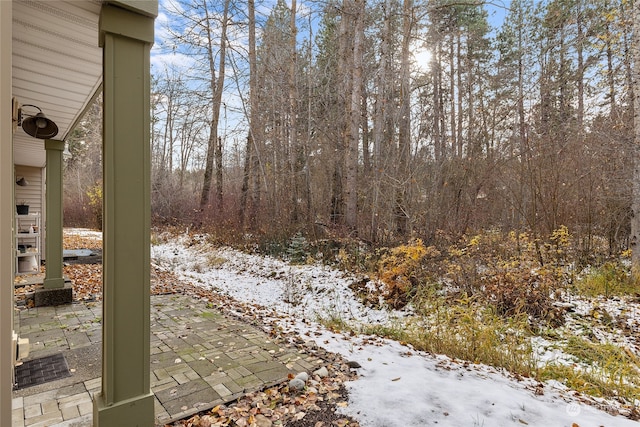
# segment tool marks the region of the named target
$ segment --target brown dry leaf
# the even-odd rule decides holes
[[[341,395],[337,393],[332,392],[328,392],[326,395],[326,398],[329,400],[333,400],[341,397]]]
[[[63,238],[63,245],[64,249],[83,249],[98,250],[102,249],[102,240],[97,236],[84,235],[72,234],[68,232],[65,232]]]
[[[72,264],[64,267],[64,274],[71,279],[73,284],[74,296],[75,299],[84,301],[89,300],[97,300],[101,299],[102,289],[102,266],[99,264]]]
[[[208,415],[204,415],[200,420],[199,427],[211,427],[213,422],[213,417],[212,417]]]

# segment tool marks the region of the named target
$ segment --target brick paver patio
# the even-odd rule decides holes
[[[155,410],[156,424],[161,425],[236,399],[246,393],[285,381],[289,373],[308,372],[318,368],[324,361],[310,354],[300,353],[294,346],[275,340],[261,330],[238,319],[221,313],[201,300],[185,295],[151,296],[151,386],[155,396]],[[70,375],[47,383],[13,391],[13,427],[73,427],[90,426],[92,418],[92,395],[101,389],[101,322],[102,308],[100,303],[88,302],[54,307],[45,307],[16,310],[15,327],[21,338],[30,338],[30,360],[61,353],[66,359]]]

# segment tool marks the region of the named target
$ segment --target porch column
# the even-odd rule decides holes
[[[154,399],[150,389],[150,136],[150,50],[154,35],[154,18],[132,6],[148,2],[131,2],[132,7],[124,8],[108,4],[103,5],[100,18],[100,45],[103,49],[103,307],[102,391],[94,398],[93,426],[106,427],[135,426],[148,427],[154,426]]]
[[[12,2],[0,1],[0,101],[0,168],[0,426],[12,426],[12,389],[13,379],[12,342],[13,316],[13,270],[15,255],[13,247],[13,232],[15,217],[14,197],[13,156],[13,137],[10,102],[12,95]]]
[[[63,180],[63,159],[64,141],[50,140],[45,140],[46,160],[46,216],[45,220],[46,228],[46,239],[45,244],[46,266],[45,279],[43,285],[44,289],[58,289],[64,287],[63,270],[63,194],[62,190]]]

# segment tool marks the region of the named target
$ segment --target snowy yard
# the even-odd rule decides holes
[[[403,343],[366,335],[334,333],[317,321],[323,318],[338,318],[350,325],[388,325],[400,322],[407,312],[378,310],[363,306],[349,286],[355,277],[322,265],[292,265],[270,257],[251,255],[227,248],[216,248],[207,243],[205,237],[184,236],[168,238],[159,237],[152,247],[152,261],[158,269],[177,275],[180,279],[240,302],[258,306],[264,316],[272,319],[284,330],[293,331],[306,340],[314,340],[319,346],[359,363],[358,379],[346,384],[349,394],[348,404],[339,410],[355,419],[364,427],[398,427],[431,425],[460,426],[495,426],[518,425],[545,426],[636,426],[637,422],[623,416],[633,414],[638,403],[630,404],[611,399],[594,398],[568,389],[558,381],[551,380],[541,383],[533,379],[519,377],[495,368],[417,351]],[[565,331],[585,329],[600,339],[623,346],[634,358],[638,357],[637,335],[640,312],[638,301],[618,298],[610,300],[574,299],[566,302],[572,308],[563,327]],[[535,338],[533,344],[541,364],[550,362],[579,365],[580,361],[562,351],[553,342],[543,338]],[[585,325],[584,318],[606,316],[625,319],[627,326],[633,333],[614,333],[598,327],[598,323]]]

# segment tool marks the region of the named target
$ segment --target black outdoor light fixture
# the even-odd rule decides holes
[[[18,125],[22,127],[25,132],[31,136],[40,139],[50,139],[57,135],[58,131],[57,125],[51,120],[47,118],[39,107],[29,104],[24,104],[20,109],[18,115]],[[39,111],[34,115],[28,115],[23,112],[23,107],[33,107]]]
[[[27,180],[23,177],[20,177],[16,182],[17,185],[20,186],[27,186],[29,184]]]

